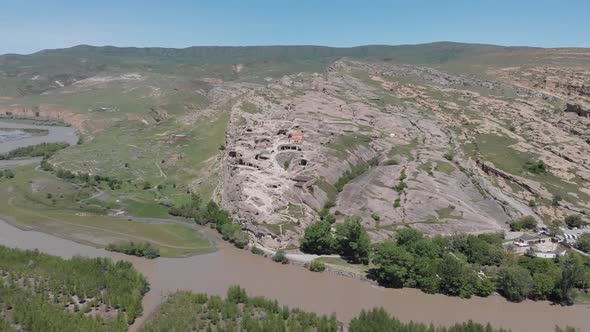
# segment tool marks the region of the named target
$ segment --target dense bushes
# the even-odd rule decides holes
[[[532,230],[536,228],[537,226],[537,222],[533,216],[526,216],[510,223],[510,227],[512,231]]]
[[[201,209],[202,202],[201,197],[195,194],[191,194],[191,197],[189,202],[183,205],[179,206],[174,206],[169,207],[168,214],[175,216],[180,216],[186,218],[193,219],[198,222],[202,220],[203,213]]]
[[[122,180],[106,176],[102,176],[97,174],[92,176],[87,173],[74,173],[68,170],[60,168],[56,168],[51,164],[47,160],[47,158],[45,158],[41,161],[40,165],[43,170],[48,172],[52,172],[59,178],[72,182],[91,185],[98,186],[102,184],[106,184],[111,190],[120,189],[123,184]]]
[[[330,254],[336,252],[351,262],[358,264],[368,264],[371,246],[369,238],[365,229],[361,224],[361,218],[357,216],[352,216],[345,219],[344,223],[336,225],[336,230],[334,234],[332,233],[331,224],[326,220],[319,221],[307,227],[303,238],[301,242],[301,250],[308,253],[317,254]]]
[[[343,257],[353,263],[358,264],[360,263],[368,265],[371,246],[369,237],[365,229],[361,224],[362,219],[356,215],[345,219],[344,223],[336,225],[335,240],[336,238],[336,251]]]
[[[201,199],[197,194],[192,194],[191,199],[188,203],[181,206],[173,206],[169,208],[169,214],[176,216],[180,216],[192,219],[196,222],[203,225],[209,223],[214,224],[217,231],[222,235],[223,239],[232,243],[239,248],[244,248],[249,243],[248,235],[243,230],[239,224],[235,222],[228,211],[222,209],[213,201],[208,202],[206,206],[203,208]]]
[[[338,192],[341,192],[346,184],[355,178],[365,173],[368,169],[372,167],[377,166],[379,160],[373,159],[366,163],[362,163],[354,167],[353,167],[351,171],[346,171],[337,181],[334,186]]]
[[[581,235],[576,244],[577,249],[578,249],[586,253],[590,253],[590,233],[586,233]]]
[[[367,311],[362,311],[359,316],[350,321],[349,328],[349,332],[388,332],[392,331],[399,332],[507,332],[507,330],[499,329],[494,329],[490,324],[484,325],[471,321],[464,323],[458,323],[448,328],[444,327],[436,327],[419,323],[409,322],[411,323],[404,323],[390,316],[384,309],[380,308]]]
[[[253,246],[250,248],[250,252],[256,255],[263,256],[265,255],[265,252],[261,249],[255,246]]]
[[[127,323],[125,319],[124,314],[120,313],[114,321],[109,321],[101,319],[95,319],[91,317],[73,313],[67,310],[64,310],[62,306],[51,303],[46,296],[18,288],[0,286],[0,307],[4,307],[3,309],[11,308],[11,322],[21,327],[23,331],[36,332],[59,331],[87,331],[92,332],[97,331],[113,331],[120,332],[127,331]]]
[[[286,264],[289,262],[284,251],[283,250],[279,250],[272,256],[272,260],[279,263]]]
[[[579,228],[582,226],[586,225],[586,224],[582,219],[580,215],[568,215],[565,219],[565,223],[566,223],[568,227],[575,228]]]
[[[327,221],[319,221],[305,228],[304,236],[301,241],[300,248],[303,252],[317,254],[332,254],[335,250],[335,239],[331,230],[331,224]]]
[[[500,292],[510,301],[519,302],[527,298],[532,289],[533,280],[528,270],[520,266],[517,265],[513,266],[508,266],[502,269],[500,275],[500,279],[498,284]]]
[[[539,161],[528,161],[524,164],[523,168],[527,171],[534,174],[542,174],[547,172],[547,168],[545,164],[542,160],[537,160]]]
[[[205,294],[195,294],[188,292],[179,292],[169,295],[166,301],[160,308],[159,312],[141,330],[146,332],[167,331],[249,331],[254,332],[261,331],[302,331],[335,332],[341,330],[341,325],[334,316],[322,316],[297,309],[290,309],[285,306],[280,306],[277,302],[260,297],[251,297],[247,295],[246,291],[237,286],[232,286],[228,291],[227,298],[223,299],[218,296],[209,296]]]
[[[58,151],[64,149],[70,145],[64,142],[60,143],[44,143],[18,148],[9,152],[4,154],[0,154],[0,160],[4,160],[16,158],[29,157],[40,157],[49,158]]]
[[[92,259],[76,257],[68,260],[32,251],[24,251],[0,247],[0,270],[3,276],[3,281],[0,285],[0,311],[12,308],[12,317],[28,331],[42,331],[49,326],[55,326],[57,331],[72,331],[76,328],[89,331],[98,331],[107,330],[124,331],[126,326],[120,328],[121,323],[131,322],[142,313],[141,300],[149,288],[146,279],[127,262],[113,262],[109,259],[97,258]],[[90,305],[103,306],[109,310],[118,310],[119,319],[103,327],[104,322],[89,317],[73,315],[64,309],[66,305],[82,306],[82,302],[74,304],[74,298],[91,301],[84,304],[87,309]],[[108,326],[114,323],[118,328]]]
[[[318,254],[336,252],[353,263],[367,263],[371,256],[374,267],[369,272],[369,277],[388,287],[407,287],[418,288],[429,293],[437,293],[468,298],[474,295],[487,296],[497,291],[510,300],[518,302],[528,298],[535,300],[551,300],[558,303],[572,304],[578,289],[586,289],[590,287],[590,260],[573,253],[555,260],[523,256],[519,258],[503,247],[503,234],[458,235],[445,237],[426,238],[418,231],[408,228],[399,230],[395,239],[376,244],[371,247],[366,231],[360,223],[360,217],[350,217],[342,224],[337,224],[334,236],[328,222],[321,221],[309,226],[302,241],[302,251]],[[334,244],[332,250],[328,250],[330,242]]]
[[[217,231],[222,234],[223,239],[232,243],[239,248],[243,248],[247,245],[249,240],[247,233],[243,231],[240,225],[234,221],[228,211],[221,209],[215,202],[211,201],[206,205],[206,207],[200,219],[196,219],[198,223],[210,223],[214,224]]]
[[[313,272],[321,272],[325,271],[326,267],[324,263],[316,259],[316,260],[311,261],[309,265],[309,270]]]
[[[249,297],[244,289],[233,285],[228,291],[226,299],[216,296],[209,296],[205,294],[195,294],[188,292],[178,292],[170,295],[153,318],[141,330],[145,332],[176,331],[244,331],[256,332],[269,331],[291,331],[295,332],[304,331],[329,332],[341,331],[343,327],[333,314],[329,317],[281,306],[277,302],[260,297]],[[359,316],[351,320],[348,329],[351,332],[507,332],[507,330],[495,329],[489,324],[483,325],[472,321],[456,324],[450,327],[437,327],[414,322],[404,323],[391,316],[382,308],[378,308],[367,311],[362,311]]]
[[[140,257],[145,257],[149,259],[153,259],[160,256],[159,249],[151,244],[147,242],[140,243],[130,242],[123,243],[112,243],[107,246],[105,250],[117,252]]]
[[[5,169],[4,171],[0,171],[0,178],[4,177],[8,179],[14,178],[15,177],[14,172],[10,169]]]
[[[375,245],[373,251],[373,262],[375,266],[368,275],[386,287],[408,287],[419,288],[428,293],[441,293],[453,296],[468,297],[472,295],[487,296],[496,290],[512,301],[520,301],[526,298],[537,300],[547,299],[564,304],[571,304],[576,294],[576,288],[587,288],[590,283],[590,261],[575,254],[569,254],[556,260],[538,258],[524,256],[517,258],[506,251],[502,246],[502,236],[497,234],[467,235],[459,235],[448,237],[427,238],[414,229],[403,229],[398,232],[396,240],[387,241]]]

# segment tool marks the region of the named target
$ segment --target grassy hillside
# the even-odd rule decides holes
[[[455,63],[455,62],[480,64],[501,63],[510,57],[510,61],[527,61],[523,56],[540,49],[442,42],[429,44],[392,46],[374,45],[344,48],[317,46],[259,46],[237,47],[216,47],[202,46],[177,49],[166,48],[98,47],[83,45],[65,49],[47,50],[29,55],[18,55],[10,54],[0,56],[0,95],[33,94],[56,88],[55,81],[60,80],[65,86],[77,80],[101,73],[128,71],[145,71],[181,75],[204,75],[229,80],[260,81],[266,77],[276,77],[302,71],[320,71],[333,60],[344,57],[363,59],[377,59],[405,63],[439,65]],[[244,64],[244,69],[239,72],[232,70],[231,64]]]

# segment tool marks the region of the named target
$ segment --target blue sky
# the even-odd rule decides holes
[[[412,44],[439,41],[449,41],[551,47],[590,47],[590,0],[388,0],[219,0],[215,1],[183,0],[102,0],[98,1],[44,0],[0,0],[0,53],[29,53],[48,48],[67,47],[80,44],[130,46],[186,47],[196,45],[305,45],[351,46],[371,44]]]

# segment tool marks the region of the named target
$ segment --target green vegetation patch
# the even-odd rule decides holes
[[[162,305],[157,313],[140,331],[146,332],[169,331],[310,331],[336,332],[340,330],[341,325],[334,316],[321,316],[313,313],[281,306],[277,302],[261,297],[250,297],[245,290],[237,286],[231,286],[228,291],[226,299],[216,296],[209,296],[205,294],[195,294],[188,292],[177,292],[168,296],[166,302]]]
[[[51,326],[53,331],[71,331],[74,326],[77,330],[92,331],[127,331],[127,325],[132,323],[142,312],[141,299],[149,289],[149,285],[145,278],[134,269],[130,263],[121,261],[116,263],[104,258],[85,258],[77,257],[67,260],[33,251],[24,251],[0,246],[0,269],[2,282],[0,284],[0,313],[9,317],[12,323],[20,325],[25,331],[47,331],[46,327]],[[109,319],[103,316],[107,311],[114,311],[116,319]]]
[[[60,150],[64,149],[70,145],[64,142],[62,143],[43,143],[35,145],[24,147],[18,148],[9,152],[4,154],[0,154],[0,160],[4,160],[17,158],[30,157],[43,157],[47,158],[51,156]]]
[[[316,184],[320,189],[326,193],[328,197],[328,201],[335,202],[336,198],[337,198],[338,192],[336,188],[322,177],[323,178],[319,178]]]
[[[419,166],[419,169],[423,171],[429,175],[431,176],[433,175],[432,168],[433,166],[431,161],[427,161],[429,162],[424,163]]]
[[[360,146],[367,146],[372,140],[369,136],[357,133],[350,133],[339,136],[335,141],[328,144],[326,146],[331,149],[331,154],[337,157],[341,160],[345,160],[349,158],[350,153],[356,149]]]
[[[337,181],[334,186],[338,192],[341,192],[346,184],[351,181],[355,178],[363,174],[371,168],[377,166],[378,160],[375,158],[367,162],[362,162],[357,165],[353,166],[351,171],[346,171]]]
[[[299,220],[299,219],[303,219],[305,216],[304,211],[302,206],[290,203],[289,202],[287,211],[290,216]]]
[[[124,243],[115,243],[109,244],[106,248],[106,250],[111,251],[118,252],[139,257],[145,257],[149,259],[153,259],[160,256],[159,249],[147,242],[140,243],[130,242]]]
[[[388,156],[391,158],[397,155],[399,155],[405,157],[410,161],[414,160],[414,157],[412,153],[419,145],[419,140],[418,138],[414,138],[410,143],[393,147],[388,153]]]
[[[289,221],[285,221],[285,222],[275,224],[267,223],[263,223],[263,224],[266,228],[272,232],[277,235],[283,235],[289,230],[293,231],[298,227],[298,223],[293,222]]]
[[[516,258],[503,247],[503,234],[458,235],[443,237],[428,238],[416,230],[406,228],[398,230],[395,240],[389,240],[375,245],[372,254],[372,262],[376,267],[368,274],[382,285],[389,287],[415,287],[429,293],[441,293],[452,296],[469,297],[476,295],[485,297],[497,291],[510,301],[519,302],[528,298],[535,300],[549,300],[564,304],[572,304],[580,286],[590,281],[590,270],[588,258],[572,252],[556,260],[524,256]]]
[[[455,216],[451,214],[455,211],[455,206],[450,205],[448,207],[436,210],[436,212],[439,220],[440,219],[462,219],[462,216]]]
[[[518,151],[510,147],[518,141],[506,136],[500,136],[493,134],[477,134],[475,137],[476,143],[464,144],[464,151],[474,159],[478,151],[484,159],[491,162],[497,167],[502,170],[509,173],[531,179],[540,183],[554,196],[558,196],[572,204],[579,204],[580,201],[586,201],[590,200],[590,195],[578,190],[583,183],[582,180],[576,177],[572,182],[565,181],[554,175],[548,170],[546,165],[538,160],[538,156],[530,153],[526,153]]]
[[[368,311],[363,310],[358,317],[350,321],[349,328],[349,332],[364,332],[385,331],[414,332],[473,332],[477,331],[496,332],[509,332],[509,330],[493,328],[490,324],[485,325],[471,321],[461,323],[457,323],[449,327],[436,327],[432,325],[411,322],[409,323],[404,323],[391,316],[382,308],[375,308]]]
[[[146,222],[142,221],[130,221],[126,219],[106,216],[102,209],[93,212],[92,207],[76,200],[91,195],[83,188],[77,188],[72,184],[30,167],[14,169],[15,178],[0,181],[0,215],[6,220],[14,224],[28,226],[50,234],[98,247],[103,247],[110,243],[122,241],[148,242],[159,248],[163,256],[174,256],[210,252],[214,250],[209,240],[197,230],[188,225]]]
[[[126,207],[129,214],[138,217],[164,218],[169,216],[167,207],[156,202],[147,202],[135,200],[131,200],[126,202]]]
[[[247,113],[253,114],[260,113],[261,111],[256,105],[252,103],[247,101],[243,101],[241,104],[241,110]]]
[[[228,112],[223,111],[212,119],[201,121],[189,127],[184,127],[173,121],[169,121],[148,125],[135,121],[119,121],[95,138],[83,144],[59,152],[49,161],[52,164],[76,173],[84,173],[97,174],[124,181],[146,181],[155,187],[161,185],[165,187],[168,198],[174,200],[186,193],[186,183],[190,183],[205,172],[209,172],[213,157],[219,153],[219,147],[225,142],[224,134],[229,117]],[[143,189],[128,185],[125,189],[128,194],[136,195]],[[213,183],[206,183],[203,194],[210,193]],[[179,140],[176,135],[186,135]],[[209,177],[215,179],[214,175]]]
[[[450,174],[454,172],[455,168],[453,165],[447,162],[444,162],[441,161],[437,162],[434,170],[441,173]]]
[[[475,137],[476,145],[466,147],[466,151],[473,156],[477,150],[484,159],[489,161],[502,170],[512,174],[521,174],[523,170],[523,165],[536,157],[533,154],[521,152],[510,147],[518,142],[516,140],[507,136],[501,136],[494,134],[476,134]]]

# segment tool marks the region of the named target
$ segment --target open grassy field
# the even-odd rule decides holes
[[[88,205],[75,201],[81,197],[88,196],[87,188],[76,188],[73,184],[59,180],[51,175],[39,172],[30,167],[15,169],[15,179],[4,179],[0,184],[0,217],[15,225],[23,227],[30,227],[37,230],[97,247],[103,247],[113,242],[128,241],[142,242],[147,241],[159,247],[163,256],[175,256],[210,252],[214,250],[209,240],[197,230],[188,225],[135,221],[122,218],[116,218],[100,214],[100,206]],[[154,216],[153,211],[147,211],[146,215]]]
[[[342,135],[338,137],[335,141],[326,146],[331,149],[331,153],[342,160],[346,160],[350,154],[350,151],[353,151],[360,146],[367,146],[371,142],[371,138],[365,135],[361,134],[353,133],[349,133],[351,134]]]
[[[467,154],[475,159],[477,151],[484,159],[491,162],[500,169],[509,173],[536,181],[540,183],[553,195],[562,197],[565,200],[576,205],[581,201],[586,201],[590,200],[590,195],[580,190],[581,180],[577,183],[564,181],[550,172],[536,174],[526,171],[525,167],[525,163],[537,160],[538,156],[532,153],[527,153],[516,150],[510,147],[518,141],[509,137],[492,134],[478,134],[476,137],[477,145],[471,144],[465,144],[464,148]]]
[[[357,273],[367,273],[370,267],[367,265],[352,264],[343,259],[339,257],[321,257],[316,259],[317,261],[322,262],[327,265],[334,269],[352,272]]]
[[[134,181],[134,186],[123,186],[129,193],[138,191],[135,185],[146,182],[159,189],[160,194],[175,201],[182,200],[182,196],[186,195],[186,188],[190,183],[210,168],[224,141],[224,135],[229,115],[223,112],[212,118],[201,121],[192,126],[182,126],[173,121],[150,125],[134,121],[120,121],[115,123],[98,137],[82,145],[63,150],[51,159],[52,164],[77,172],[106,175],[117,179]],[[214,185],[215,177],[206,177],[206,181],[199,186],[205,199],[209,197]],[[186,135],[187,140],[174,140],[171,135]]]

